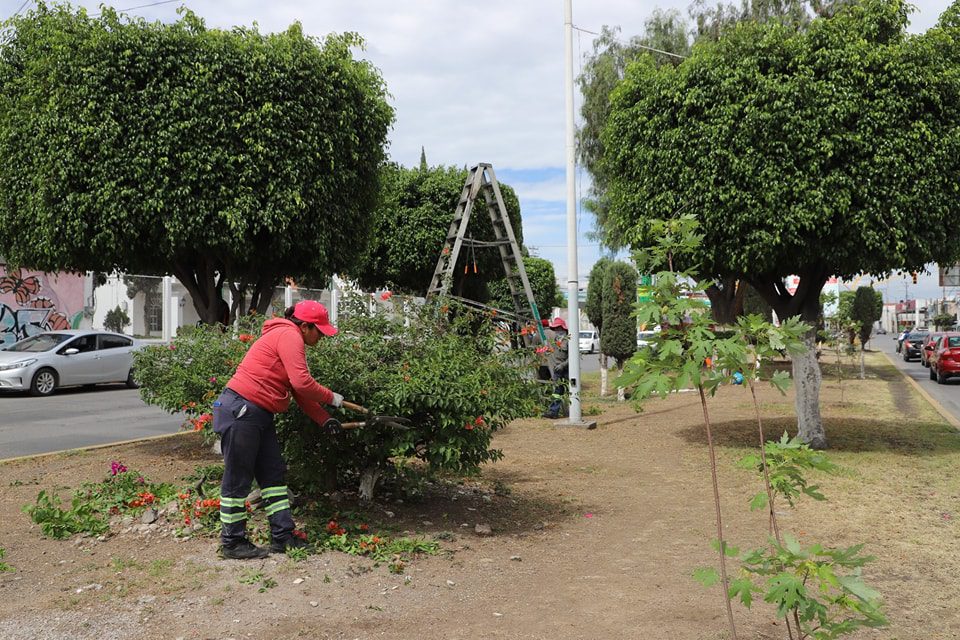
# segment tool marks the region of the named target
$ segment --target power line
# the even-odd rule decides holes
[[[118,13],[123,13],[129,11],[161,5],[170,4],[176,2],[185,3],[185,0],[159,0],[159,1],[141,5],[118,10]],[[102,13],[91,15],[91,18],[99,17]],[[29,2],[30,0],[26,0]]]
[[[24,1],[11,17],[12,18],[14,18],[18,16],[33,0],[24,0]]]
[[[689,57],[678,54],[658,49],[644,45],[630,42],[630,43],[624,41],[617,38],[613,38],[626,46],[634,47],[681,59],[686,59]],[[581,28],[574,25],[572,28],[579,31],[597,36],[601,36],[603,34],[596,32]]]

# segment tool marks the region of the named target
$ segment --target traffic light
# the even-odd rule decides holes
[[[917,284],[918,280],[918,276],[917,272],[912,272],[912,278],[913,284]]]

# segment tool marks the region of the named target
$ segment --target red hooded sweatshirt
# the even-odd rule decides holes
[[[315,422],[322,425],[330,416],[319,404],[329,404],[334,400],[332,391],[316,382],[311,375],[306,362],[304,341],[299,327],[288,319],[277,318],[266,321],[263,327],[261,336],[252,345],[226,386],[258,406],[272,413],[280,413],[288,411],[291,395],[302,410]]]

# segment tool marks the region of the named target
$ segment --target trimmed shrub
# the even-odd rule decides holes
[[[288,483],[308,492],[358,484],[365,473],[373,484],[381,474],[402,474],[416,461],[426,471],[476,472],[482,463],[499,459],[503,453],[491,447],[492,433],[516,418],[535,415],[540,400],[538,387],[533,381],[533,358],[529,351],[498,352],[496,326],[488,316],[451,308],[449,303],[413,308],[408,321],[387,311],[408,303],[395,295],[389,304],[371,309],[368,299],[348,300],[342,304],[338,335],[307,349],[308,364],[317,381],[376,413],[408,417],[414,424],[408,431],[393,431],[383,427],[362,427],[334,437],[325,435],[294,403],[288,413],[277,415],[277,425],[289,471]],[[171,411],[185,411],[189,425],[212,435],[209,416],[213,401],[218,396],[258,330],[248,325],[243,333],[223,333],[213,327],[201,327],[178,336],[168,347],[150,347],[137,355],[135,368],[144,401]],[[333,410],[332,414],[343,422],[360,421],[364,417],[345,410]]]

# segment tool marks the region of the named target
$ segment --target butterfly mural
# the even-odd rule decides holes
[[[29,299],[39,293],[42,287],[40,280],[37,276],[31,276],[23,277],[20,268],[10,272],[0,279],[0,294],[5,293],[13,293],[18,303],[22,305],[27,303]]]

